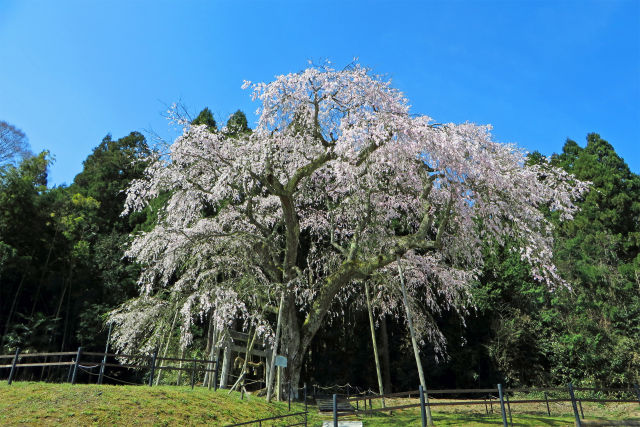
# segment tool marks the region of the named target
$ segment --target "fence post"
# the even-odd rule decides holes
[[[489,399],[490,411],[492,415],[493,413],[493,407],[492,400],[492,396],[493,395],[489,394]]]
[[[637,398],[640,404],[640,388],[637,383],[635,384],[634,385],[634,386]]]
[[[545,399],[548,415],[549,416],[551,416],[549,403],[548,398],[547,392],[545,391],[544,393]]]
[[[8,380],[8,385],[11,385],[17,369],[16,366],[21,350],[18,346],[18,348],[16,348],[16,352],[13,360],[11,369]]]
[[[73,385],[76,383],[77,375],[78,368],[82,352],[82,347],[79,347],[77,353],[72,375],[71,384]]]
[[[568,383],[568,387],[571,400],[577,427],[582,427],[582,426],[575,397],[572,383]]]
[[[333,394],[333,400],[332,404],[333,414],[333,427],[338,427],[338,423],[337,408],[337,398],[336,394]]]
[[[487,416],[489,413],[488,407],[487,405],[486,396],[483,397],[483,398],[485,409]]]
[[[502,386],[503,385],[499,384],[497,385],[499,397],[501,409],[501,413],[504,427],[508,427],[506,416],[506,412],[505,410],[503,392]]]
[[[193,390],[195,383],[196,364],[196,359],[194,356],[193,361],[193,363],[191,379],[191,389]]]
[[[420,401],[421,409],[421,413],[422,427],[426,427],[427,425],[426,409],[425,406],[424,391],[422,385],[419,386]]]
[[[155,370],[157,355],[158,351],[156,347],[151,357],[150,366],[150,373],[148,386],[152,387]]]

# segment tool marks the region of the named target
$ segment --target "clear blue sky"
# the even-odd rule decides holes
[[[559,151],[568,136],[583,145],[587,132],[597,132],[610,142],[636,173],[640,171],[640,1],[505,1],[389,2],[321,1],[260,2],[172,1],[56,1],[0,0],[0,118],[26,131],[34,152],[47,148],[57,157],[49,178],[53,184],[70,183],[82,167],[82,161],[108,132],[117,138],[136,130],[152,130],[169,139],[173,133],[161,114],[173,101],[182,101],[193,113],[208,105],[220,123],[238,108],[245,110],[252,121],[256,106],[241,88],[243,79],[268,82],[274,75],[302,70],[310,59],[321,63],[325,58],[342,67],[358,56],[361,63],[389,76],[408,97],[415,113],[426,114],[441,122],[492,123],[496,139],[548,154]]]

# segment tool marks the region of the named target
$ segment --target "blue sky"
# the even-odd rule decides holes
[[[82,162],[107,133],[119,138],[134,130],[155,132],[169,139],[175,134],[162,115],[167,105],[181,100],[194,114],[207,105],[220,123],[238,108],[247,112],[251,121],[256,107],[241,87],[243,79],[268,82],[276,75],[305,69],[308,60],[319,62],[328,59],[337,66],[347,65],[354,57],[377,72],[387,74],[409,98],[414,113],[426,114],[441,122],[492,123],[496,139],[548,154],[559,151],[568,136],[583,145],[587,132],[597,132],[610,142],[636,173],[640,172],[640,1],[569,1],[325,2],[112,1],[0,1],[0,118],[26,131],[34,151],[48,149],[57,157],[49,178],[52,184],[70,183],[82,167]]]

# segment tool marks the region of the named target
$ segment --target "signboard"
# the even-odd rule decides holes
[[[287,359],[285,356],[277,355],[275,359],[275,366],[282,367],[287,367]]]

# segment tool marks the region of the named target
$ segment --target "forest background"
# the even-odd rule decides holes
[[[583,145],[568,139],[559,153],[551,156],[551,163],[592,184],[592,189],[579,203],[580,211],[572,221],[562,221],[548,213],[555,225],[555,263],[571,287],[552,290],[531,278],[529,265],[506,248],[489,257],[472,290],[476,306],[463,320],[457,313],[445,311],[436,321],[447,340],[446,355],[438,359],[428,342],[421,349],[430,387],[482,387],[500,382],[511,385],[540,386],[573,382],[620,386],[637,382],[640,372],[640,175],[633,173],[611,144],[592,132]],[[133,232],[151,230],[164,200],[160,197],[142,212],[121,216],[126,189],[133,178],[140,178],[146,164],[139,161],[152,151],[145,137],[136,131],[116,140],[108,134],[83,163],[83,168],[71,185],[49,186],[46,179],[52,156],[46,151],[33,155],[27,152],[26,137],[13,127],[18,143],[0,170],[0,351],[7,354],[16,347],[37,351],[68,351],[79,346],[96,351],[103,349],[106,341],[105,314],[139,293],[136,283],[140,267],[122,257]],[[303,367],[302,380],[323,384],[348,383],[375,388],[376,378],[366,309],[346,303],[347,311],[320,330]],[[388,316],[377,324],[385,390],[405,390],[416,386],[417,378],[405,321]],[[195,339],[187,349],[188,357],[206,355],[208,322],[196,319]],[[230,117],[226,127],[241,133],[250,131],[245,114],[238,111]],[[207,107],[191,123],[205,124],[214,132],[218,125]],[[181,355],[178,327],[170,334],[169,354]],[[544,161],[541,154],[535,151],[527,157],[530,162]]]

